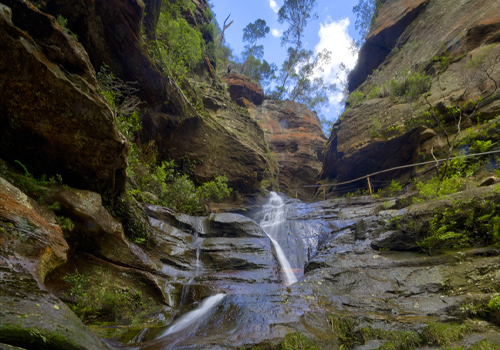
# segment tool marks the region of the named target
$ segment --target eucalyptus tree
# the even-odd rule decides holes
[[[272,93],[273,97],[280,100],[287,98],[305,104],[311,109],[316,109],[328,102],[328,93],[335,89],[335,85],[330,85],[325,83],[324,79],[320,76],[323,70],[323,66],[329,63],[331,58],[331,53],[325,50],[315,55],[313,51],[305,49],[303,43],[304,31],[309,22],[318,18],[318,16],[314,9],[317,5],[317,0],[286,0],[278,13],[278,19],[279,23],[287,23],[288,27],[281,37],[281,45],[287,48],[287,57],[282,66],[276,78],[276,84],[275,89]]]

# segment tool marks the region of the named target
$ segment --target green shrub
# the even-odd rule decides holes
[[[69,29],[68,23],[67,19],[62,16],[63,15],[58,15],[56,18],[56,22],[69,34],[77,41],[78,41],[78,36]]]
[[[136,308],[142,306],[142,293],[139,291],[132,292],[129,287],[121,288],[116,284],[107,282],[103,283],[97,283],[75,270],[74,274],[68,273],[62,279],[70,285],[70,295],[77,301],[73,304],[70,304],[70,308],[74,311],[76,315],[86,322],[95,321],[115,321],[118,316],[131,311]]]
[[[453,175],[442,180],[438,177],[434,177],[425,183],[420,181],[416,181],[415,186],[419,193],[419,200],[423,199],[441,198],[447,195],[455,193],[462,189],[466,181],[459,175]]]
[[[394,182],[396,181],[392,180],[390,185],[389,186],[389,192],[390,196],[395,196],[393,195],[402,190],[402,185],[398,182]]]
[[[381,88],[377,86],[373,86],[369,91],[366,96],[366,99],[369,100],[374,99],[379,97],[381,93]]]
[[[174,78],[185,78],[187,73],[191,71],[202,62],[202,58],[204,41],[200,31],[190,26],[186,20],[182,15],[183,12],[192,12],[195,10],[194,5],[191,1],[183,0],[177,0],[170,2],[162,7],[157,27],[156,40],[149,42],[149,50],[150,56],[157,60]],[[207,31],[211,28],[205,28]]]
[[[449,247],[466,246],[472,243],[495,243],[500,241],[500,205],[494,200],[482,200],[472,199],[468,201],[455,201],[451,207],[447,208],[440,213],[435,214],[433,218],[430,222],[427,236],[422,240],[417,242],[420,247],[431,254],[437,250]]]
[[[489,310],[493,312],[500,311],[500,294],[494,294],[496,295],[492,296],[487,306]]]
[[[371,124],[370,129],[370,134],[371,138],[377,138],[381,136],[381,132],[382,126],[379,120],[375,117],[371,117],[370,120]]]
[[[430,90],[432,80],[432,76],[423,75],[418,72],[411,72],[408,70],[398,72],[395,78],[390,81],[389,83],[391,95],[395,97],[403,97],[407,101],[413,101],[417,99],[420,95]]]
[[[361,91],[355,90],[357,91],[353,91],[349,96],[346,102],[349,106],[353,108],[359,106],[364,99],[365,96],[363,92]]]

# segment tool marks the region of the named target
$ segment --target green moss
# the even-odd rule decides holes
[[[328,317],[328,322],[330,326],[331,331],[337,338],[340,344],[345,348],[350,349],[358,340],[358,336],[356,333],[356,326],[355,321],[351,318],[339,315],[332,315]]]
[[[368,328],[363,328],[360,332],[363,340],[365,343],[370,340],[388,340],[380,349],[395,350],[411,350],[416,348],[420,346],[421,340],[417,332],[403,331],[390,331],[378,329],[367,327]]]
[[[290,333],[286,335],[283,341],[280,345],[280,350],[317,350],[321,349],[315,342],[309,339],[305,336],[297,332],[295,333]]]
[[[421,334],[423,344],[443,346],[463,338],[468,334],[472,332],[472,326],[465,324],[457,324],[449,323],[451,324],[439,323],[432,323],[425,327]]]

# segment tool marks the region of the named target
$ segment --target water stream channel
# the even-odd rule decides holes
[[[466,253],[479,258],[468,261],[460,255],[460,266],[454,256],[436,258],[409,251],[418,248],[413,237],[396,229],[394,218],[398,218],[409,209],[385,210],[387,200],[370,197],[347,198],[306,204],[271,192],[265,203],[258,209],[245,211],[243,215],[231,213],[213,214],[207,217],[195,217],[167,212],[165,208],[150,206],[147,211],[156,233],[153,238],[155,246],[164,252],[161,259],[165,276],[162,289],[167,304],[164,311],[150,317],[161,322],[135,330],[121,339],[105,340],[111,348],[143,350],[178,349],[234,349],[276,346],[288,333],[298,332],[330,342],[335,342],[328,319],[329,315],[345,315],[355,318],[360,326],[417,330],[429,322],[450,321],[450,310],[459,310],[467,295],[467,279],[500,284],[500,275],[493,272],[500,270],[500,261],[482,251]],[[443,292],[443,281],[448,281],[446,288],[456,288],[457,294]],[[393,251],[379,250],[391,246]]]

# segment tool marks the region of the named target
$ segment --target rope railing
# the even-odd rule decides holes
[[[346,181],[339,183],[335,183],[319,185],[306,185],[302,187],[311,188],[323,188],[324,196],[326,198],[325,188],[330,187],[334,187],[354,183],[366,179],[368,184],[368,189],[370,190],[370,194],[372,194],[372,182],[370,179],[370,177],[391,171],[404,169],[414,167],[430,164],[439,164],[440,162],[444,162],[448,159],[440,159],[431,161],[400,166],[388,169],[383,170],[360,177],[352,180]],[[460,158],[465,158],[500,153],[500,149],[496,151],[492,151],[473,154],[451,157],[448,160]],[[373,181],[373,183],[389,183],[391,182],[385,181]]]

